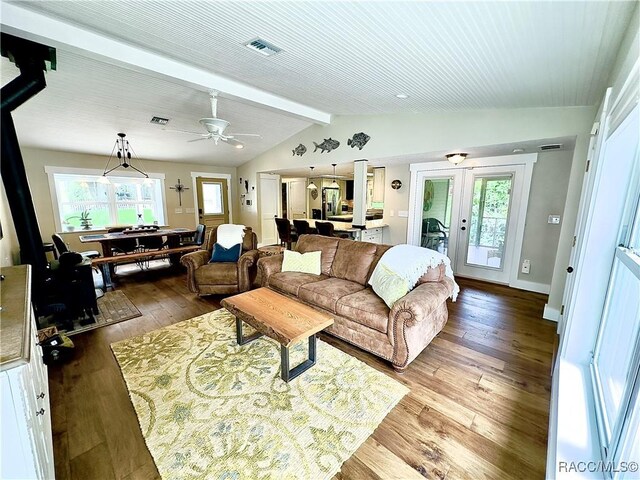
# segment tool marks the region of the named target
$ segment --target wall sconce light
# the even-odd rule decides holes
[[[397,190],[401,188],[402,186],[402,182],[399,180],[397,179],[392,181],[391,186],[392,189]]]
[[[453,153],[445,155],[446,159],[451,163],[455,165],[457,165],[464,161],[468,155],[467,153]]]

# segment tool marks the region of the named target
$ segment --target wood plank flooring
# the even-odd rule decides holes
[[[461,291],[457,302],[449,304],[450,318],[443,331],[409,367],[404,375],[397,375],[386,362],[330,336],[322,335],[322,339],[406,384],[412,390],[385,419],[374,433],[345,464],[335,479],[544,479],[545,467],[551,364],[556,325],[541,318],[546,296],[459,278]],[[118,285],[141,311],[141,317],[74,336],[76,351],[71,361],[49,367],[49,372],[56,475],[57,479],[155,479],[159,476],[142,436],[121,374],[109,347],[110,343],[196,316],[218,308],[221,297],[200,298],[188,292],[183,271],[163,268],[119,277]]]

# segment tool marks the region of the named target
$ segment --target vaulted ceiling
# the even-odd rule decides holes
[[[435,109],[511,108],[592,105],[599,102],[635,2],[380,2],[130,1],[40,1],[11,3],[225,77],[331,114],[350,115],[405,113]],[[145,157],[240,164],[310,125],[310,121],[252,103],[229,98],[221,101],[218,115],[232,122],[231,130],[262,134],[263,138],[239,152],[198,142],[187,145],[183,136],[163,132],[147,122],[152,115],[170,116],[172,128],[197,130],[197,119],[208,114],[207,93],[172,84],[171,77],[162,80],[60,50],[59,71],[49,74],[50,98],[34,99],[22,115],[16,114],[21,140],[40,146],[76,150],[105,136],[113,137],[121,128],[145,143]],[[245,48],[243,43],[257,36],[283,49],[276,55],[267,58]],[[3,62],[2,75],[5,83],[7,68]],[[395,97],[406,93],[406,100]]]

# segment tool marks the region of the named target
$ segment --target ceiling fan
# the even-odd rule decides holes
[[[243,133],[225,134],[225,130],[230,124],[230,122],[217,117],[217,91],[212,91],[210,94],[212,117],[208,118],[201,118],[199,122],[207,131],[207,133],[179,130],[164,129],[167,131],[172,131],[201,136],[188,142],[192,142],[212,139],[217,146],[220,140],[237,148],[244,148],[244,144],[235,138],[240,136],[253,137],[260,137],[261,135],[257,134]]]

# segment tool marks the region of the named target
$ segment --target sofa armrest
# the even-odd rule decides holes
[[[258,260],[259,254],[258,250],[251,250],[242,254],[239,259],[237,264],[238,274],[238,285],[240,293],[250,290],[251,286],[256,275],[256,264]]]
[[[269,275],[270,276],[281,271],[284,254],[280,254],[271,256],[263,257],[258,260],[258,267],[261,277],[261,286],[266,287],[268,284]]]
[[[205,250],[197,250],[199,251],[192,252],[182,256],[180,260],[180,263],[187,268],[187,284],[190,291],[194,293],[199,293],[199,290],[195,281],[195,271],[199,268],[208,263],[211,254]]]
[[[390,311],[388,335],[390,342],[393,346],[392,364],[396,370],[402,372],[407,366],[431,341],[443,329],[448,317],[448,309],[446,301],[452,292],[452,282],[440,281],[442,282],[428,282],[421,284],[395,303]]]
[[[452,294],[453,288],[450,282],[441,281],[439,282],[426,282],[419,285],[406,295],[395,302],[390,312],[390,320],[399,319],[409,327],[429,317],[434,310],[443,303]]]

